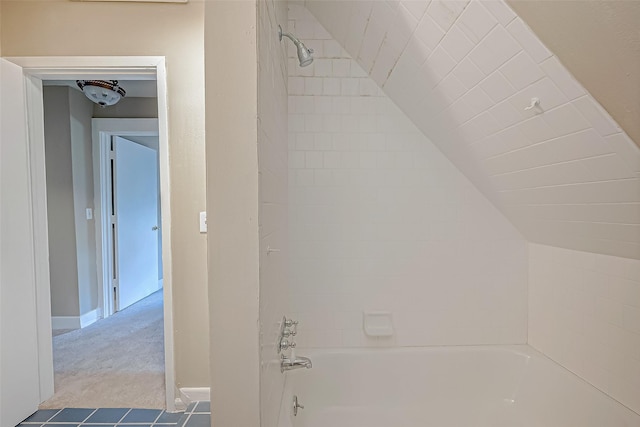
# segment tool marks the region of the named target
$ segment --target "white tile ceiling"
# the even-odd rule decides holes
[[[315,16],[400,108],[476,185],[532,242],[630,258],[640,259],[640,150],[503,0],[441,1],[343,1],[309,0],[304,3]],[[533,98],[539,98],[539,104],[528,110]]]

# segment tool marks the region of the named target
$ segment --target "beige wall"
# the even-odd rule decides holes
[[[90,312],[98,307],[98,296],[95,229],[94,220],[86,220],[86,209],[94,207],[92,143],[91,122],[94,104],[80,92],[72,89],[68,89],[69,115],[68,119],[70,128],[72,152],[73,190],[73,206],[74,210],[78,276],[78,293],[80,308],[80,315]]]
[[[219,427],[251,427],[260,425],[259,374],[259,273],[258,188],[256,26],[256,3],[248,1],[206,1],[205,14],[206,97],[206,136],[209,290],[211,337],[211,377],[212,425]]]
[[[72,164],[72,152],[70,128],[69,91],[67,87],[44,87],[44,98],[45,153],[46,161],[47,199],[48,218],[51,296],[52,316],[79,316],[80,312],[76,250]]]
[[[209,335],[206,278],[206,236],[198,232],[198,212],[205,209],[205,193],[203,60],[203,2],[191,0],[188,4],[112,3],[53,1],[3,1],[1,42],[3,56],[100,55],[160,55],[166,57],[168,82],[169,116],[169,146],[172,207],[172,235],[176,377],[178,387],[208,386],[208,339]]]
[[[640,58],[640,2],[623,0],[603,1],[543,1],[507,0],[509,4],[521,18],[525,21],[577,79],[603,106],[636,143],[640,146]]]
[[[94,103],[93,112],[93,118],[158,118],[157,105],[157,98],[125,97],[119,101],[116,105],[106,108],[101,107]]]

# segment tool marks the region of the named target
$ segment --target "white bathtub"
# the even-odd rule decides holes
[[[528,346],[470,346],[397,349],[299,350],[298,354],[311,357],[314,368],[288,372],[280,415],[280,427],[640,427],[640,416],[609,397]],[[294,394],[305,408],[293,417],[292,404]]]

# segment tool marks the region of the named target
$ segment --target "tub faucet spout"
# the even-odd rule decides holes
[[[298,356],[292,358],[288,358],[283,355],[281,357],[281,372],[303,368],[309,369],[312,368],[312,363],[310,359],[306,357]]]

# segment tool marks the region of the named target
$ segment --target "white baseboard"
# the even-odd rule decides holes
[[[90,325],[94,323],[101,318],[101,309],[96,309],[79,316],[52,316],[52,330],[80,329]]]
[[[76,329],[80,329],[80,316],[52,316],[52,329],[55,330]]]
[[[101,309],[97,308],[80,316],[80,328],[83,328],[90,325],[94,323],[101,318]]]
[[[182,406],[183,404],[185,409],[190,403],[197,401],[210,401],[210,387],[200,387],[198,388],[180,388],[179,393],[180,397],[176,399],[176,406],[180,405],[179,404],[178,400],[182,402]]]

